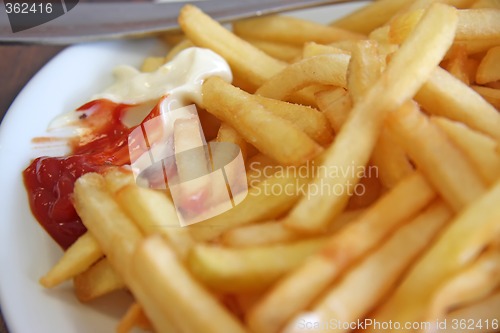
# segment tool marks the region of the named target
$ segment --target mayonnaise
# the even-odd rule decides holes
[[[177,101],[181,107],[194,103],[200,105],[202,101],[201,90],[204,79],[213,76],[219,76],[228,82],[232,82],[232,74],[229,65],[222,57],[210,50],[194,47],[181,51],[171,62],[162,66],[156,71],[152,73],[143,73],[130,66],[119,66],[114,71],[116,82],[102,93],[95,95],[92,99],[108,99],[117,103],[130,104],[138,104],[156,99],[169,94],[169,99]]]

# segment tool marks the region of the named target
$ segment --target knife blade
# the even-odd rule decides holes
[[[30,29],[13,33],[9,21],[6,11],[0,7],[0,42],[17,43],[66,44],[124,37],[129,37],[174,30],[178,29],[177,17],[180,10],[187,2],[149,3],[128,3],[114,2],[112,3],[81,3],[63,15],[48,22]],[[221,22],[227,22],[239,19],[313,7],[336,3],[350,2],[354,0],[247,0],[241,1],[212,0],[195,2],[195,4],[212,17]]]

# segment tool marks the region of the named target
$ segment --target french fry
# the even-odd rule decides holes
[[[51,268],[51,270],[40,279],[40,283],[46,288],[52,288],[67,280],[68,280],[85,271],[93,264],[99,260],[103,255],[99,245],[91,234],[85,233],[74,243],[67,249],[63,256],[55,266]]]
[[[298,177],[291,172],[281,172],[260,182],[254,187],[249,189],[248,195],[244,201],[232,209],[222,214],[197,224],[189,226],[189,229],[195,239],[199,241],[207,241],[215,239],[227,230],[237,226],[278,218],[288,211],[294,206],[298,199],[300,194],[300,189],[306,185],[310,180],[306,178]],[[273,189],[277,189],[280,191],[273,194]]]
[[[232,143],[236,145],[240,148],[244,160],[247,160],[247,154],[248,156],[247,148],[248,150],[247,144],[237,131],[229,125],[225,123],[222,123],[219,129],[218,136],[217,134],[216,142],[227,142]]]
[[[420,8],[418,9],[414,9],[397,16],[391,21],[389,25],[388,42],[396,44],[401,44],[411,33],[415,28],[422,18],[426,9]]]
[[[333,140],[333,132],[329,123],[324,114],[313,108],[306,106],[281,101],[260,96],[254,95],[254,98],[271,112],[276,115],[293,123],[303,131],[311,138],[323,146],[329,145]]]
[[[265,333],[277,332],[295,315],[309,306],[334,280],[344,269],[378,244],[394,230],[416,214],[433,200],[436,194],[421,174],[416,173],[398,184],[369,209],[358,219],[348,224],[329,239],[328,243],[322,251],[309,259],[302,265],[276,284],[258,303],[246,318],[250,328],[255,331]]]
[[[246,141],[252,144],[263,153],[277,161],[287,165],[300,165],[313,158],[323,149],[297,127],[290,122],[272,113],[246,93],[231,85],[224,82],[219,78],[214,77],[205,81],[203,85],[203,104],[208,111],[230,125],[238,131]]]
[[[116,332],[119,333],[130,333],[133,328],[137,327],[141,328],[145,330],[152,330],[152,326],[140,305],[134,302],[129,308],[126,313],[122,318],[119,323]]]
[[[486,9],[467,9],[458,11],[459,20],[456,33],[456,39],[461,41],[464,40],[488,40],[500,38],[500,10],[488,8]]]
[[[499,111],[500,109],[500,89],[496,89],[487,87],[477,86],[472,86],[472,89],[480,95]]]
[[[265,40],[258,39],[248,38],[243,37],[246,41],[274,58],[287,62],[291,62],[300,57],[301,53],[301,48],[298,46],[292,45],[285,43],[280,43],[272,42]]]
[[[388,300],[375,313],[373,318],[382,322],[387,319],[397,322],[413,322],[422,318],[426,307],[439,286],[462,269],[476,257],[485,246],[498,236],[499,232],[500,207],[497,203],[500,199],[500,181],[495,186],[468,207],[455,218],[442,234],[437,241],[412,268],[405,278]]]
[[[346,75],[350,57],[344,54],[330,54],[328,55],[321,55],[304,59],[289,66],[265,82],[256,92],[257,95],[282,100],[288,100],[293,93],[312,84],[321,84],[342,87],[346,87]]]
[[[435,124],[444,131],[451,140],[464,152],[485,181],[489,184],[493,184],[500,176],[500,155],[496,151],[499,143],[487,136],[472,130],[460,123],[449,120],[445,118],[437,117],[432,117],[431,122]]]
[[[500,9],[500,1],[498,0],[479,0],[469,7],[472,9],[491,8],[495,8]]]
[[[474,328],[475,331],[488,332],[493,332],[498,329],[498,319],[500,316],[500,292],[496,291],[494,294],[472,305],[454,311],[445,318],[448,322],[458,321],[458,323],[462,322],[465,324],[469,324],[472,322],[477,323],[477,327]],[[456,329],[448,328],[440,331],[447,333],[455,333]],[[493,325],[486,324],[482,325],[480,323],[493,323]],[[432,326],[430,332],[432,332],[433,327]]]
[[[349,170],[353,166],[366,166],[381,131],[383,122],[387,113],[399,107],[415,94],[421,86],[428,78],[441,60],[453,41],[457,20],[456,10],[450,7],[435,3],[428,11],[415,30],[395,54],[383,75],[367,93],[362,101],[354,106],[346,123],[341,130],[333,144],[325,153],[327,157],[324,162],[326,166],[335,166],[342,170]],[[326,185],[332,188],[342,188],[341,195],[332,196],[317,194],[308,199],[302,199],[286,218],[284,223],[289,227],[306,232],[313,233],[320,231],[328,220],[338,215],[346,205],[355,185],[359,182],[359,176],[351,174],[336,178],[318,177],[314,180],[314,184],[318,186]],[[416,57],[415,50],[419,50],[423,54]]]
[[[500,47],[495,47],[490,49],[485,56],[481,62],[477,71],[476,80],[478,84],[484,84],[500,80]]]
[[[433,320],[437,318],[444,318],[450,310],[469,305],[482,299],[493,293],[500,284],[500,251],[495,247],[487,249],[485,253],[481,254],[471,265],[465,268],[447,281],[435,294],[427,312],[426,318]]]
[[[358,10],[332,23],[332,25],[338,27],[367,35],[375,29],[382,26],[392,18],[395,14],[409,6],[414,0],[403,0],[399,1],[387,0],[377,0],[379,1],[372,2]]]
[[[415,105],[409,105],[408,107],[402,108],[392,114],[388,117],[387,124],[409,156],[453,209],[458,212],[466,206],[474,201],[486,191],[486,185],[472,165],[465,157],[463,153],[451,143],[443,132],[429,121],[428,117],[421,113]]]
[[[74,192],[74,204],[76,209],[84,224],[98,242],[106,256],[120,275],[124,276],[129,261],[128,258],[131,254],[135,246],[142,238],[142,234],[132,221],[125,214],[114,200],[111,194],[106,190],[104,178],[97,174],[89,173],[76,180]]]
[[[302,52],[302,56],[303,58],[307,58],[317,56],[319,55],[338,54],[350,55],[350,51],[346,51],[346,50],[329,45],[319,44],[315,42],[307,42],[309,43],[305,43]]]
[[[495,139],[500,140],[500,115],[496,109],[482,98],[479,94],[443,69],[437,67],[427,82],[415,96],[415,100],[422,106],[424,110],[434,115],[446,117],[452,120],[460,121],[473,129],[477,130],[490,136]]]
[[[475,81],[475,72],[472,76],[469,72],[469,61],[466,48],[462,45],[459,45],[452,48],[449,53],[449,57],[447,60],[446,66],[444,67],[448,72],[467,85]],[[474,77],[473,81],[470,77]]]
[[[226,59],[237,77],[244,77],[247,82],[255,89],[275,74],[279,72],[286,67],[286,63],[280,61],[273,58],[257,48],[233,34],[201,11],[198,8],[191,5],[186,5],[181,11],[179,17],[179,24],[186,35],[195,45],[208,48],[219,54]]]
[[[198,245],[194,247],[188,259],[188,267],[195,277],[210,288],[221,292],[244,293],[264,290],[283,275],[299,265],[308,257],[320,249],[325,244],[326,238],[316,238],[318,239],[305,240],[294,243],[244,248],[223,248],[218,246],[204,245]]]
[[[194,45],[190,40],[186,39],[181,41],[174,46],[174,47],[170,49],[164,60],[165,63],[168,62],[172,61],[179,53],[186,49],[194,46]]]
[[[144,294],[148,299],[153,300],[157,307],[156,311],[172,319],[173,326],[178,329],[174,332],[204,332],[210,333],[227,332],[242,333],[246,331],[242,324],[230,313],[197,281],[191,275],[178,259],[175,254],[161,238],[153,237],[141,244],[132,258],[131,269],[131,278],[141,287]],[[156,329],[160,332],[173,332],[157,326]]]
[[[144,72],[153,72],[155,71],[165,63],[165,58],[161,57],[149,57],[144,60],[144,61],[141,67],[141,71]]]
[[[221,239],[224,244],[231,247],[251,247],[268,245],[292,242],[302,239],[303,235],[297,233],[287,228],[281,223],[278,221],[269,221],[267,222],[235,228],[228,231],[222,235]],[[345,212],[332,222],[329,226],[327,233],[330,234],[338,230],[350,222],[360,217],[361,214],[366,211],[362,209],[358,209]]]
[[[271,177],[277,170],[276,168],[277,164],[275,161],[265,155],[259,153],[251,158],[248,162],[246,167],[247,173],[247,180],[250,187],[254,187],[262,181],[266,179]]]
[[[309,21],[291,17],[290,16],[267,16],[254,18],[238,21],[233,23],[233,29],[236,34],[244,38],[250,38],[264,40],[301,46],[305,43],[311,41],[324,44],[342,40],[362,39],[363,35],[336,27],[324,25]]]
[[[74,277],[73,281],[74,285],[75,294],[81,302],[88,302],[92,300],[111,293],[126,288],[125,284],[122,278],[115,271],[111,266],[109,261],[105,258],[103,258],[84,272]]]
[[[146,235],[160,234],[168,241],[172,248],[181,259],[185,259],[194,243],[188,230],[180,227],[177,214],[174,206],[164,193],[133,185],[124,188],[116,195],[116,199],[120,206],[134,221],[142,232]]]
[[[349,93],[345,89],[341,88],[332,89],[323,91],[316,94],[316,100],[318,105],[320,109],[325,115],[336,133],[340,132],[341,129],[347,120],[353,105],[352,99]]]
[[[418,255],[426,249],[452,215],[451,211],[442,201],[432,205],[422,213],[399,229],[385,242],[376,250],[344,275],[320,300],[311,310],[310,314],[300,315],[290,322],[289,327],[285,332],[297,332],[296,327],[302,316],[314,316],[315,321],[322,323],[332,320],[338,320],[338,322],[349,323],[363,317],[381,301],[384,295],[393,287],[404,271],[415,259]],[[337,328],[334,332],[348,332],[348,329]]]

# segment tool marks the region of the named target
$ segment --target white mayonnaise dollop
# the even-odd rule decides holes
[[[94,96],[93,99],[108,99],[118,103],[131,104],[137,104],[157,99],[165,95],[169,95],[171,99],[178,100],[183,107],[190,103],[202,104],[201,87],[204,80],[212,76],[219,76],[228,82],[232,82],[232,74],[229,65],[222,57],[210,50],[193,47],[181,52],[170,62],[160,67],[157,71],[150,73],[143,73],[130,66],[118,66],[114,72],[116,79],[116,83],[103,92]]]

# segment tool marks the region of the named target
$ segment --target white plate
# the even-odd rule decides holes
[[[5,117],[0,128],[0,223],[0,294],[1,308],[11,333],[61,333],[114,332],[118,320],[125,311],[132,298],[125,293],[106,297],[89,305],[81,305],[74,296],[70,282],[49,292],[45,290],[38,284],[38,280],[60,257],[62,252],[42,229],[31,214],[22,180],[21,173],[29,164],[31,159],[47,152],[34,148],[32,138],[44,135],[46,127],[55,116],[76,108],[112,82],[111,69],[118,64],[129,64],[138,66],[146,56],[165,54],[158,42],[152,40],[138,40],[85,44],[67,48],[46,65],[29,83],[18,96]],[[298,16],[325,23],[360,6],[359,3],[299,12]]]

